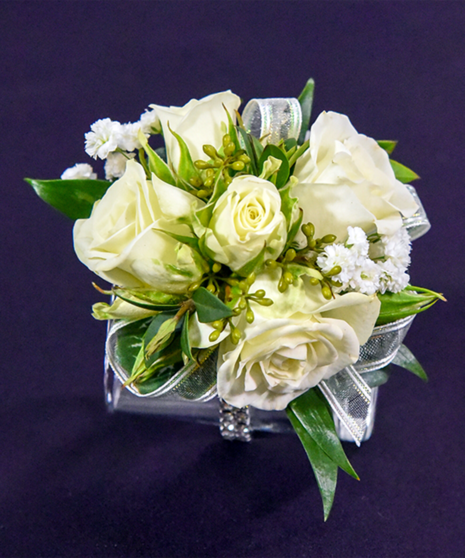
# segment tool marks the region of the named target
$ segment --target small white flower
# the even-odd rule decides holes
[[[161,130],[161,126],[160,121],[157,115],[155,110],[147,111],[140,115],[140,123],[142,131],[146,134],[153,134],[155,129],[158,134]]]
[[[79,164],[75,164],[74,166],[67,169],[62,173],[61,178],[62,180],[85,179],[97,179],[97,174],[93,172],[93,169],[91,165],[84,163]]]
[[[349,283],[351,288],[352,289],[363,294],[370,295],[374,294],[380,289],[380,279],[382,272],[381,267],[367,257],[354,271],[351,279]]]
[[[141,129],[141,122],[136,122],[134,123],[128,123],[120,125],[116,135],[117,147],[125,151],[130,152],[141,148],[141,144],[138,138],[138,134]]]
[[[341,272],[333,277],[333,279],[342,283],[342,285],[338,290],[343,290],[347,289],[350,280],[356,267],[358,260],[358,255],[356,251],[348,248],[341,244],[333,244],[325,247],[323,253],[318,256],[317,263],[324,275],[325,274],[332,270],[335,266],[341,266]]]
[[[117,141],[117,137],[121,124],[108,118],[98,120],[91,125],[91,131],[85,134],[85,150],[87,154],[95,159],[106,159],[109,153],[115,151],[118,146]]]
[[[380,279],[380,292],[385,293],[383,292],[389,291],[395,293],[399,292],[405,288],[408,285],[410,278],[406,272],[406,268],[403,268],[396,266],[392,259],[388,259],[386,262],[382,262],[377,265],[382,269],[383,273]]]
[[[397,231],[394,235],[386,236],[382,236],[382,240],[384,247],[384,254],[387,259],[391,260],[394,265],[399,268],[407,268],[410,263],[410,259],[411,243],[409,235],[406,229],[402,228]]]
[[[128,158],[124,154],[117,152],[115,153],[110,153],[108,154],[104,169],[105,171],[105,178],[108,180],[112,180],[116,178],[120,178],[124,173],[126,168],[126,164],[129,158],[135,157],[135,154],[128,154]]]

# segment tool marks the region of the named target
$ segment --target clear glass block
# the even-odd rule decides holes
[[[211,397],[204,401],[193,401],[183,398],[177,393],[170,392],[158,397],[138,396],[134,389],[124,388],[120,368],[118,375],[113,370],[118,367],[113,358],[114,368],[110,364],[109,356],[115,341],[111,337],[112,328],[116,331],[121,325],[109,323],[104,378],[105,397],[108,408],[113,411],[149,414],[156,416],[168,416],[175,419],[213,425],[219,428],[224,438],[250,441],[252,432],[266,432],[279,433],[294,432],[285,411],[265,411],[251,407],[236,409],[219,400],[217,396]],[[395,356],[415,316],[410,316],[401,320],[384,325],[375,327],[370,338],[360,349],[359,359],[353,366],[362,377],[364,373],[372,372],[386,366]],[[371,389],[371,396],[365,430],[361,440],[366,442],[372,434],[375,421],[378,392],[378,386]],[[333,415],[338,436],[343,441],[353,441],[352,436],[336,415]]]

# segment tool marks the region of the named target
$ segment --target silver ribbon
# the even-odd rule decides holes
[[[300,133],[302,122],[302,113],[300,104],[298,100],[294,98],[272,98],[268,99],[252,99],[246,106],[242,114],[242,118],[245,128],[254,136],[258,138],[264,138],[264,143],[277,144],[280,140],[289,138],[298,139]]]
[[[385,325],[375,327],[368,341],[360,348],[359,359],[354,365],[347,367],[327,380],[320,382],[319,387],[328,401],[335,415],[340,421],[359,447],[366,435],[373,406],[373,398],[376,392],[369,387],[363,379],[362,374],[383,368],[393,361],[410,327],[415,315],[407,317]]]
[[[403,225],[407,230],[412,241],[419,238],[428,232],[431,226],[424,208],[418,195],[415,188],[410,185],[405,185],[411,194],[418,206],[417,211],[410,217],[403,218]]]
[[[194,363],[189,363],[184,366],[157,389],[147,394],[141,394],[135,387],[130,384],[125,387],[137,397],[161,397],[169,394],[192,401],[205,402],[215,397],[217,393],[216,383],[217,363],[217,351],[205,351],[201,357],[201,369]],[[124,384],[129,379],[129,374],[117,357],[117,345],[119,334],[128,323],[123,321],[109,323],[105,352],[105,359],[110,365],[118,379]]]

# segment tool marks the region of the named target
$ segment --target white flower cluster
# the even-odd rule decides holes
[[[121,124],[108,118],[98,120],[91,125],[91,131],[85,134],[85,150],[87,154],[95,159],[99,158],[106,161],[105,168],[105,175],[107,180],[110,180],[121,177],[124,173],[126,162],[128,159],[134,157],[133,151],[141,148],[141,144],[139,140],[139,134],[140,130],[146,137],[152,133],[156,133],[160,131],[160,122],[154,110],[143,113],[137,122]]]
[[[60,178],[63,180],[88,179],[97,179],[97,174],[93,172],[93,169],[91,165],[84,163],[79,163],[65,170],[62,174]]]
[[[398,292],[405,288],[410,280],[407,271],[410,261],[411,242],[407,230],[402,228],[392,235],[384,235],[370,243],[365,233],[361,228],[348,226],[348,237],[345,244],[333,244],[326,246],[317,259],[317,264],[325,275],[336,266],[341,266],[341,272],[331,278],[340,283],[340,287],[334,287],[334,292],[353,291],[368,295],[374,294],[378,292],[383,293],[387,291]]]

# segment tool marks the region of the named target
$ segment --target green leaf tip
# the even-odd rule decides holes
[[[406,166],[391,159],[390,158],[390,163],[395,175],[396,179],[403,183],[409,183],[415,180],[420,178],[420,176]]]
[[[301,107],[302,113],[302,125],[299,136],[298,143],[303,144],[305,140],[305,136],[307,131],[309,127],[313,103],[315,82],[311,77],[307,82],[304,88],[298,98]]]
[[[74,220],[86,218],[90,216],[95,201],[101,199],[111,184],[109,181],[88,179],[60,180],[62,179],[50,180],[42,180],[26,178],[24,180],[32,187],[41,199],[68,217]]]
[[[387,292],[383,294],[378,293],[378,298],[381,303],[381,309],[377,320],[376,325],[383,325],[424,311],[431,307],[439,300],[446,300],[442,294],[420,287],[409,286],[397,293]]]
[[[395,357],[392,362],[398,366],[407,370],[411,372],[417,376],[425,382],[429,381],[428,377],[425,371],[419,362],[410,350],[406,346],[402,344],[399,349]]]

